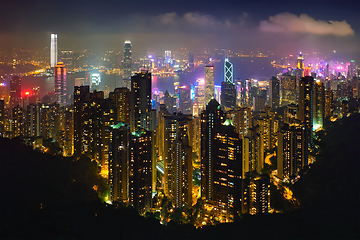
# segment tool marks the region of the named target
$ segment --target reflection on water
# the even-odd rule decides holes
[[[239,78],[243,79],[252,78],[260,80],[265,80],[269,79],[274,75],[281,71],[281,69],[275,68],[270,64],[271,59],[267,58],[230,58],[230,60],[234,66],[234,78]],[[196,68],[194,72],[187,73],[166,77],[153,76],[152,81],[152,87],[164,92],[167,90],[172,94],[174,91],[174,82],[178,82],[182,85],[189,85],[194,83],[197,78],[204,78],[204,66]],[[22,87],[23,91],[28,91],[36,86],[40,86],[40,94],[42,98],[46,93],[54,91],[54,81],[53,77],[30,77],[22,77]],[[111,92],[114,88],[122,86],[122,80],[121,76],[112,74],[113,75],[101,73],[101,87],[108,86]],[[72,95],[75,83],[75,78],[84,78],[86,73],[82,72],[82,73],[67,74],[67,94]],[[219,86],[223,78],[223,61],[219,62],[216,62],[212,65],[214,66],[215,84]]]

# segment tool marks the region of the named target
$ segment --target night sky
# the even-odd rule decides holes
[[[85,48],[114,49],[121,49],[124,40],[128,39],[132,41],[135,50],[149,50],[147,49],[185,47],[190,49],[208,47],[266,51],[273,50],[278,52],[297,51],[319,51],[328,52],[335,50],[342,52],[349,52],[360,51],[360,2],[355,0],[291,1],[239,1],[235,0],[219,1],[192,1],[188,0],[176,1],[119,1],[115,0],[91,1],[73,1],[69,0],[55,1],[47,1],[43,0],[33,1],[20,0],[22,1],[0,1],[0,49],[4,50],[12,47],[31,48],[41,48],[49,45],[49,34],[57,31],[59,47],[63,49],[81,49]]]

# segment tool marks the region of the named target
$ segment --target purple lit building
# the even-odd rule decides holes
[[[55,72],[54,70],[55,75],[54,82],[54,88],[56,103],[57,103],[61,106],[66,106],[66,70],[65,66],[63,62],[58,62],[58,63],[55,67]]]

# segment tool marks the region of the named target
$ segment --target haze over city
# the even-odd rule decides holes
[[[164,1],[66,0],[60,1],[21,0],[0,2],[0,195],[0,239],[281,239],[360,239],[359,153],[360,137],[360,3],[354,0],[250,1]]]

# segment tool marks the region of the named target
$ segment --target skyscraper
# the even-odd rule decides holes
[[[109,95],[109,98],[113,101],[116,107],[116,121],[120,123],[120,121],[125,123],[130,124],[130,90],[127,88],[121,87],[123,88],[116,88],[113,93],[112,91]]]
[[[141,72],[131,77],[131,97],[130,101],[131,105],[130,110],[130,124],[131,132],[135,132],[140,128],[149,129],[150,120],[151,102],[151,73],[147,72]]]
[[[213,148],[214,155],[213,174],[213,181],[212,185],[213,191],[212,201],[209,201],[219,210],[218,215],[220,222],[226,222],[233,221],[235,217],[240,214],[241,204],[241,186],[242,154],[241,156],[242,147],[241,140],[236,132],[229,119],[227,119],[216,131]]]
[[[230,82],[222,82],[221,85],[221,105],[226,111],[235,108],[236,104],[236,91],[234,83]]]
[[[117,201],[121,201],[128,202],[129,186],[129,164],[130,150],[129,146],[130,140],[130,125],[122,122],[118,122],[118,123],[109,127],[110,133],[109,142],[109,179],[110,199],[112,202]]]
[[[19,76],[15,76],[11,78],[10,85],[10,104],[11,108],[13,108],[20,104],[21,100],[21,79]]]
[[[296,104],[297,92],[297,87],[296,76],[286,75],[280,75],[280,104],[281,106],[285,106],[291,104]]]
[[[179,111],[183,113],[184,114],[192,114],[192,102],[190,96],[190,88],[187,86],[180,86],[178,87],[179,99]]]
[[[171,64],[171,59],[172,61],[171,56],[171,51],[167,50],[166,52],[165,50],[165,64]]]
[[[269,81],[269,104],[272,109],[277,109],[279,106],[279,81],[276,77],[272,77]]]
[[[205,106],[213,97],[214,99],[214,67],[212,66],[205,66]]]
[[[227,56],[225,57],[224,68],[224,82],[234,83],[233,76],[233,64],[229,61]]]
[[[131,133],[130,138],[130,150],[129,173],[129,202],[131,206],[132,206],[142,214],[150,210],[151,206],[152,196],[152,165],[152,133],[143,129],[137,129],[137,131]]]
[[[298,116],[300,120],[304,125],[305,129],[305,137],[306,142],[303,148],[307,148],[309,151],[312,147],[313,138],[312,140],[313,120],[313,97],[314,85],[314,81],[313,77],[303,77],[299,82],[299,114]]]
[[[214,140],[217,133],[217,130],[225,120],[225,114],[221,109],[219,103],[213,98],[207,105],[205,110],[201,113],[201,197],[208,201],[213,201],[213,197],[214,171],[214,161],[216,157],[214,150],[215,146]]]
[[[51,68],[55,67],[55,66],[58,62],[58,55],[57,38],[57,33],[53,33],[51,34],[51,38],[50,55],[50,64]]]
[[[55,75],[54,80],[54,89],[56,101],[60,106],[65,106],[67,102],[66,99],[66,70],[65,66],[62,62],[58,62],[56,66],[55,67],[55,72],[54,70]]]
[[[84,127],[83,123],[84,115],[84,106],[83,108],[84,103],[89,101],[90,99],[90,91],[89,86],[75,86],[74,89],[74,155],[79,156],[84,153],[83,148],[83,137]]]
[[[191,115],[185,115],[181,113],[175,114],[172,115],[164,115],[163,119],[164,122],[161,130],[164,134],[163,138],[164,140],[164,151],[163,155],[164,159],[164,194],[169,197],[177,209],[186,206],[192,206],[192,149],[191,145],[193,134],[193,123]]]
[[[130,84],[131,75],[132,63],[131,46],[132,48],[131,42],[127,40],[124,44],[124,62],[123,69],[124,73],[123,78],[123,87],[126,87],[130,89],[131,85]]]
[[[194,68],[194,55],[192,51],[190,51],[189,54],[189,61],[188,65],[190,68]]]

